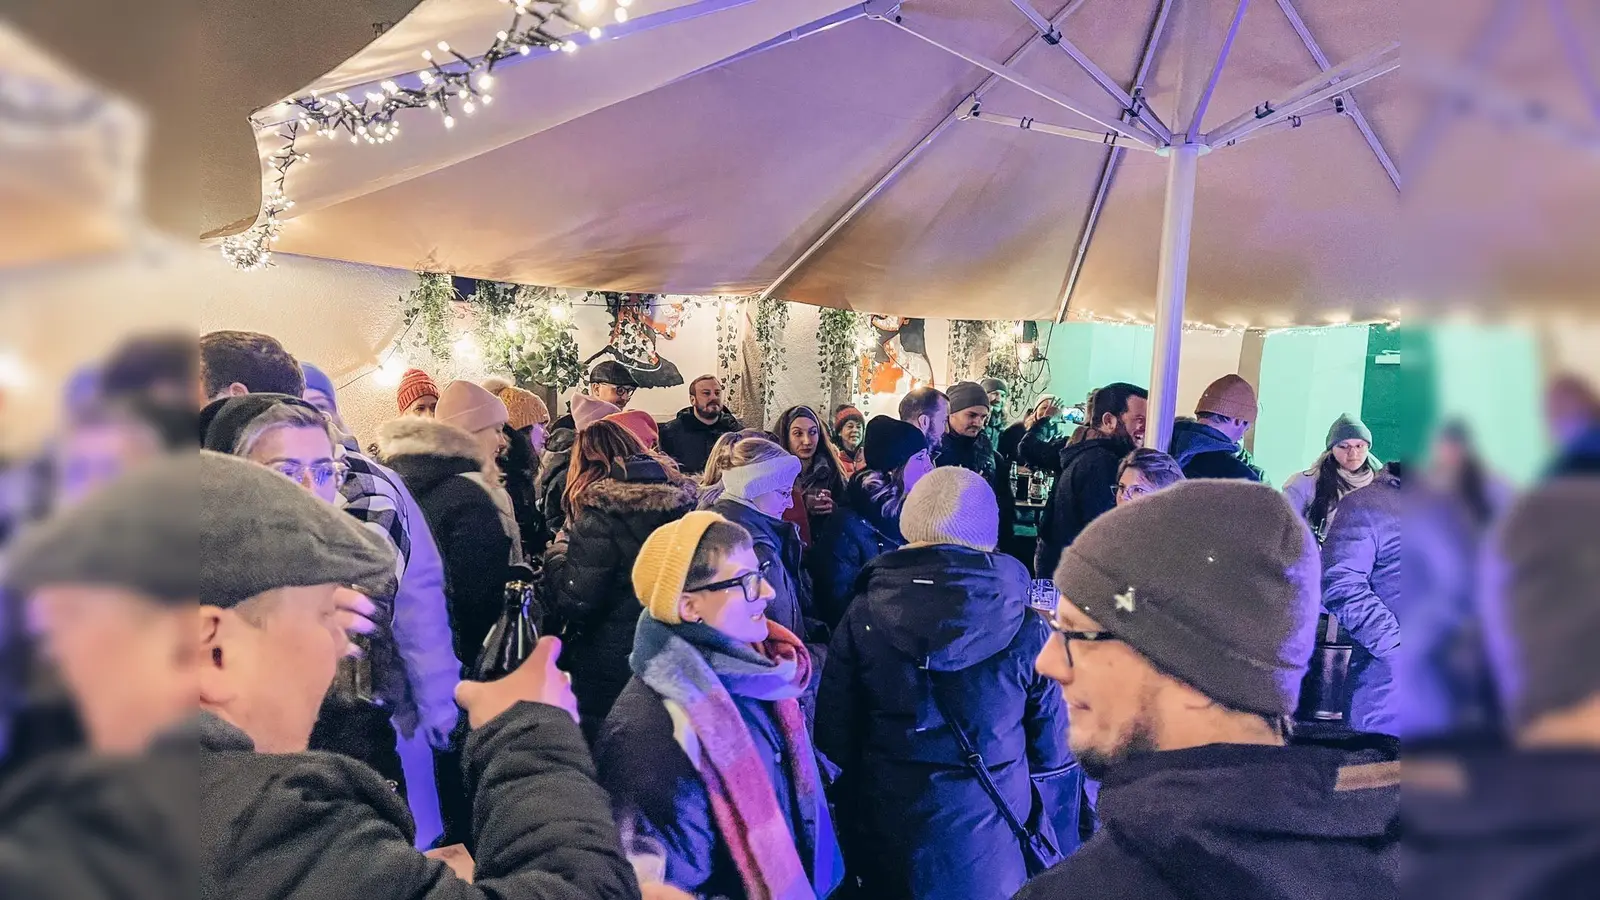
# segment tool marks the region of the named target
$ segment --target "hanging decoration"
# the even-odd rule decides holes
[[[988,344],[987,362],[982,377],[1000,379],[1014,386],[1022,383],[1018,346],[1021,336],[1021,323],[1006,321],[984,322]]]
[[[822,309],[819,315],[817,359],[824,391],[833,403],[842,394],[856,394],[861,392],[862,354],[864,332],[871,330],[867,316],[850,310]]]
[[[488,370],[507,372],[518,386],[525,388],[540,386],[548,387],[559,393],[580,384],[583,372],[577,343],[573,333],[576,328],[566,292],[558,289],[479,281],[473,295],[467,299],[476,307],[480,345]]]
[[[950,380],[954,382],[976,380],[974,369],[980,338],[986,338],[986,323],[979,320],[954,320],[950,323],[949,338],[949,352]]]
[[[742,375],[735,367],[738,360],[739,341],[742,337],[744,312],[742,301],[736,298],[721,300],[717,307],[718,315],[716,329],[718,374],[731,394],[741,381]]]
[[[493,105],[494,70],[506,60],[533,53],[575,53],[580,46],[574,35],[598,41],[604,35],[604,26],[592,23],[608,9],[616,23],[628,21],[633,0],[500,0],[513,8],[510,27],[497,33],[492,45],[475,58],[464,55],[444,40],[420,54],[425,65],[413,74],[386,80],[357,96],[341,90],[328,97],[316,92],[276,104],[254,122],[258,129],[276,128],[282,144],[266,161],[272,172],[256,224],[243,233],[222,240],[221,253],[238,269],[255,270],[271,264],[272,246],[281,236],[283,213],[295,206],[285,193],[288,172],[312,157],[303,145],[314,137],[372,145],[390,143],[401,135],[400,113],[426,109],[436,114],[445,129],[455,128],[457,114],[470,116]]]
[[[451,360],[454,344],[451,325],[454,314],[451,303],[462,299],[454,287],[451,275],[435,273],[419,273],[419,283],[410,295],[401,298],[402,318],[413,349],[441,362]]]
[[[685,299],[671,300],[665,295],[609,292],[588,292],[587,301],[605,303],[613,319],[607,345],[584,361],[582,367],[587,371],[597,360],[608,356],[627,368],[641,388],[675,387],[685,383],[677,366],[657,352],[657,338],[674,339],[690,305]]]
[[[759,352],[762,384],[760,386],[763,410],[769,412],[775,401],[779,376],[787,370],[786,347],[783,337],[789,321],[788,302],[773,298],[757,300],[754,320],[756,344]]]

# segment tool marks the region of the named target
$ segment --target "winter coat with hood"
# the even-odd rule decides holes
[[[959,727],[970,737],[1012,809],[1025,817],[1032,803],[1030,774],[1062,769],[1073,761],[1066,745],[1067,713],[1059,686],[1034,671],[1034,660],[1050,636],[1047,624],[1026,605],[1031,581],[1024,567],[1012,557],[949,545],[909,546],[880,556],[861,573],[862,592],[846,613],[833,639],[818,698],[817,747],[843,770],[836,795],[849,864],[864,881],[866,895],[885,900],[1006,900],[1027,880],[1021,845],[968,765],[951,727]],[[944,712],[932,694],[936,682]]]
[[[1402,854],[1401,896],[1446,897],[1456,900],[1586,900],[1595,896],[1600,877],[1600,783],[1600,753],[1592,749],[1513,750],[1489,747],[1441,751],[1408,745],[1402,811],[1406,841]]]
[[[1216,900],[1221,897],[1260,900],[1347,900],[1351,898],[1396,898],[1399,873],[1399,742],[1383,736],[1360,735],[1328,744],[1297,744],[1286,747],[1222,744],[1144,754],[1117,764],[1100,783],[1097,810],[1102,826],[1092,839],[1065,861],[1032,881],[1017,895],[1017,900],[1057,900],[1061,898],[1138,898],[1142,900]]]
[[[1042,579],[1053,577],[1062,552],[1096,518],[1115,507],[1115,486],[1119,464],[1135,447],[1129,438],[1097,435],[1064,447],[1060,453],[1059,475],[1042,515],[1035,558],[1035,571]]]
[[[632,676],[628,661],[641,608],[632,585],[632,568],[645,539],[656,529],[696,509],[696,486],[648,455],[628,458],[625,468],[590,486],[579,496],[572,519],[566,525],[566,538],[554,541],[544,557],[552,611],[564,621],[562,665],[572,676],[585,736],[593,743],[609,710]]]
[[[505,585],[508,579],[512,541],[483,474],[483,451],[474,437],[463,430],[422,417],[404,417],[384,424],[379,431],[379,446],[386,463],[404,480],[426,519],[443,563],[445,592],[456,657],[463,665],[472,666],[488,633],[502,612]]]
[[[1398,614],[1403,593],[1401,574],[1402,545],[1401,534],[1402,497],[1399,479],[1387,473],[1377,476],[1372,484],[1347,494],[1330,526],[1322,548],[1324,606],[1349,633],[1354,643],[1349,670],[1350,708],[1347,720],[1354,730],[1395,734],[1398,726],[1394,688],[1394,670],[1401,641]]]
[[[681,472],[692,475],[704,472],[712,447],[721,435],[742,430],[744,425],[725,407],[715,422],[707,424],[700,420],[691,406],[680,410],[673,419],[660,427],[660,448],[663,453],[678,462]]]
[[[858,472],[846,487],[843,503],[829,516],[811,551],[811,564],[814,588],[815,616],[831,629],[837,627],[856,592],[858,576],[870,561],[905,544],[897,518],[871,499],[861,485],[861,479],[865,472]]]
[[[567,476],[571,461],[571,451],[576,439],[576,432],[570,428],[560,428],[551,433],[541,454],[539,468],[535,482],[535,500],[538,511],[543,516],[548,534],[557,535],[565,526],[566,518],[562,503],[567,484]]]
[[[1265,479],[1263,471],[1249,463],[1246,451],[1220,431],[1209,425],[1193,419],[1178,419],[1174,424],[1169,453],[1178,463],[1186,478],[1238,479],[1262,483]]]
[[[407,807],[372,770],[354,761],[326,753],[257,754],[247,734],[217,718],[201,714],[199,800],[200,899],[209,900],[327,900],[331,898],[382,898],[386,900],[465,900],[512,897],[534,900],[622,900],[639,895],[635,879],[620,847],[607,796],[596,783],[593,764],[576,725],[564,710],[524,701],[472,732],[463,747],[464,767],[475,790],[472,822],[475,874],[470,884],[452,874],[444,862],[426,857],[413,848],[415,827]]]

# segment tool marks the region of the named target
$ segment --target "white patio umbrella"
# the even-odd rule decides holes
[[[279,231],[279,251],[503,280],[627,291],[752,294],[887,314],[986,319],[1099,318],[1157,323],[1151,442],[1163,443],[1172,418],[1179,336],[1186,320],[1248,328],[1392,319],[1411,289],[1394,147],[1405,108],[1385,74],[1397,68],[1398,7],[1384,0],[903,0],[637,0],[598,36],[553,20],[532,49],[494,66],[492,89],[474,80],[437,110],[403,109],[381,122],[374,147],[356,127],[400,96],[475,64],[474,48],[517,46],[519,30],[505,30],[512,5],[492,0],[426,0],[391,31],[283,105],[254,117],[273,218],[254,232]],[[350,114],[330,141],[293,124],[301,109],[324,114],[336,104]],[[586,0],[573,15],[580,27],[600,23],[613,4]],[[231,248],[245,262],[257,258],[248,235]],[[531,17],[558,5],[513,0]]]
[[[0,22],[0,268],[36,265],[120,249],[137,233],[139,168],[142,162],[144,122],[132,107],[65,67],[4,22]]]

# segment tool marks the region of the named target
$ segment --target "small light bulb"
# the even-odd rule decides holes
[[[433,58],[431,51],[424,49],[421,53],[422,58],[426,60],[431,61]]]
[[[567,312],[566,307],[559,305],[554,305],[549,309],[549,314],[552,319],[557,321],[561,321],[565,319]]]
[[[453,116],[447,115],[443,118],[444,126],[448,129],[453,128],[455,124],[455,120]]]
[[[430,98],[427,105],[431,109],[437,109],[439,105],[437,99]]]
[[[488,89],[492,84],[494,79],[490,73],[485,72],[478,78],[478,85],[480,89]]]
[[[424,70],[419,73],[419,78],[423,84],[431,84],[434,79],[433,73],[428,70]]]
[[[617,23],[624,23],[628,21],[629,17],[629,13],[627,9],[620,6],[614,10],[614,17]]]
[[[502,42],[508,40],[509,36],[507,32],[502,30],[502,31],[497,32],[497,39]]]
[[[441,52],[446,52],[446,53],[450,51],[450,47],[448,43],[444,41],[440,41],[437,45],[438,50]]]
[[[367,134],[368,130],[365,125],[360,125],[357,129],[357,134],[363,135]]]
[[[632,0],[617,0],[617,5],[622,8],[626,8],[631,6]]]
[[[384,99],[382,95],[375,92],[367,92],[365,96],[369,102],[378,102]]]
[[[481,96],[481,103],[485,106],[492,104],[493,100],[493,95],[485,94]]]
[[[584,13],[593,13],[599,6],[599,0],[580,0],[579,5],[580,11]]]
[[[350,137],[350,143],[354,144],[358,143],[359,139],[357,135],[352,134]]]
[[[563,44],[561,48],[564,52],[571,53],[576,52],[579,48],[577,42],[569,40]]]
[[[591,40],[599,40],[603,34],[603,29],[599,26],[594,26],[589,29],[588,34]]]
[[[476,105],[470,100],[463,103],[463,110],[466,114],[470,115],[474,113],[476,109]]]
[[[526,44],[522,44],[519,49],[520,54],[525,56],[530,53],[530,46]]]

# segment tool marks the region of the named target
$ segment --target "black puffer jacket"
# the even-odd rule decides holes
[[[1061,554],[1094,519],[1114,508],[1117,473],[1121,460],[1134,450],[1134,444],[1126,438],[1093,437],[1065,447],[1060,452],[1059,475],[1042,517],[1034,570],[1040,578],[1053,578]]]
[[[832,643],[818,698],[817,747],[844,770],[835,796],[852,871],[864,879],[865,895],[884,900],[1006,900],[1026,881],[1026,865],[1018,841],[969,767],[940,702],[974,743],[1012,809],[1025,816],[1032,802],[1030,774],[1065,769],[1072,761],[1067,745],[1067,712],[1059,686],[1036,672],[1033,663],[1049,637],[1049,627],[1027,607],[1030,579],[1022,564],[1008,556],[948,545],[893,550],[868,565],[861,577],[864,590],[846,613]]]
[[[565,514],[562,503],[567,484],[567,475],[571,460],[571,452],[577,434],[569,428],[558,428],[549,435],[545,448],[541,454],[539,468],[535,483],[535,497],[537,509],[544,519],[547,531],[552,535],[559,533],[565,526]]]
[[[567,539],[555,541],[546,553],[546,575],[553,611],[564,621],[562,665],[570,672],[585,734],[592,744],[606,715],[632,675],[628,660],[633,645],[635,628],[642,608],[632,586],[632,569],[640,548],[651,532],[696,508],[697,488],[647,455],[629,459],[621,478],[609,478],[591,485],[580,497],[575,517],[567,525]]]
[[[1280,747],[1222,744],[1147,754],[1118,764],[1101,783],[1097,810],[1103,826],[1075,855],[1027,884],[1016,900],[1055,900],[1072,897],[1207,900],[1246,898],[1253,900],[1347,900],[1351,898],[1396,898],[1399,872],[1399,742],[1389,737],[1360,735],[1335,744]]]
[[[678,463],[682,473],[696,475],[704,471],[714,444],[724,434],[741,431],[744,427],[730,411],[724,408],[716,422],[708,425],[696,416],[693,407],[685,407],[671,420],[659,427],[660,450]]]
[[[473,664],[488,633],[502,612],[512,541],[482,476],[482,450],[470,433],[422,417],[402,417],[380,427],[378,444],[386,464],[401,476],[420,507],[439,550],[444,569],[445,591],[456,658],[469,667]]]
[[[974,437],[965,437],[952,431],[947,432],[942,441],[938,462],[939,466],[958,466],[979,474],[995,493],[1000,513],[1000,533],[1002,544],[1013,534],[1016,521],[1016,503],[1010,478],[1010,461],[997,451],[990,431],[984,430]]]
[[[811,551],[816,617],[831,629],[837,627],[856,592],[857,577],[869,562],[880,555],[904,545],[897,518],[889,516],[881,505],[870,500],[861,486],[862,472],[857,472],[845,490],[845,500],[827,520]]]
[[[199,774],[199,844],[202,866],[199,895],[202,900],[330,900],[337,897],[394,900],[467,900],[514,897],[536,900],[621,900],[639,897],[635,878],[622,852],[606,794],[596,783],[591,757],[568,713],[543,704],[520,703],[469,735],[463,754],[468,782],[473,787],[474,882],[459,881],[444,864],[414,850],[414,825],[406,806],[371,769],[343,757],[322,753],[258,754],[244,732],[211,716],[202,728]]]

